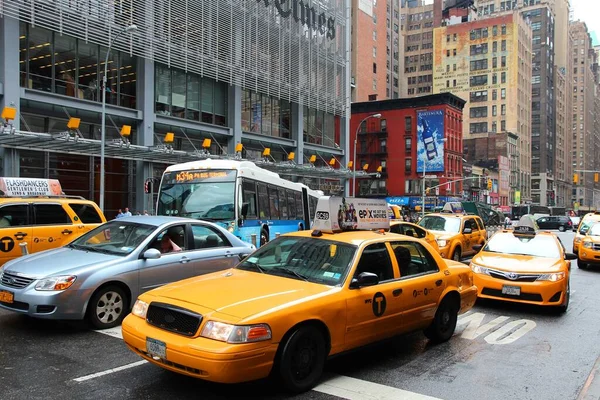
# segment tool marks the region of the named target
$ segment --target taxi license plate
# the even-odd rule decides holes
[[[9,303],[13,303],[14,301],[14,295],[12,292],[6,291],[0,291],[0,302]]]
[[[513,286],[505,285],[502,288],[502,292],[503,294],[520,296],[520,290],[521,288],[517,286]]]
[[[163,359],[166,359],[166,343],[152,338],[147,338],[146,343],[146,349],[147,351],[150,355],[159,357]]]

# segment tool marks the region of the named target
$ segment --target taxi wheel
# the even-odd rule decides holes
[[[560,313],[565,313],[567,310],[569,305],[570,299],[570,279],[567,283],[567,289],[566,287],[565,297],[563,301],[563,302],[564,303],[557,307],[557,311]]]
[[[577,264],[578,268],[582,269],[586,269],[587,268],[587,264],[586,263],[582,261],[578,258],[577,260]]]
[[[262,229],[260,235],[260,246],[262,246],[266,244],[269,240],[269,236],[266,230]]]
[[[461,249],[458,247],[456,247],[453,253],[452,258],[455,261],[460,262],[461,260]]]
[[[452,300],[446,297],[439,306],[432,323],[424,332],[425,336],[433,342],[444,342],[450,339],[454,333],[457,323],[458,311],[457,307]]]
[[[127,297],[122,289],[117,286],[106,286],[97,291],[92,297],[88,305],[87,312],[87,320],[97,329],[106,329],[111,328],[120,324],[124,318],[126,314],[125,310],[128,304]]]
[[[326,357],[326,344],[324,336],[316,326],[306,325],[300,327],[294,331],[283,345],[280,359],[278,364],[279,368],[279,376],[284,387],[291,392],[298,393],[304,392],[314,387],[318,382],[322,374]]]

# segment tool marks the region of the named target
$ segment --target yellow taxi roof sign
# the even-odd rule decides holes
[[[384,199],[353,198],[349,198],[334,196],[322,196],[318,201],[312,230],[327,233],[332,233],[351,230],[367,230],[382,229],[389,230],[390,226],[387,203]]]
[[[0,177],[0,195],[7,197],[50,196],[64,196],[60,182],[55,179],[22,178],[15,177]]]
[[[530,214],[527,214],[522,216],[519,220],[517,225],[514,229],[513,234],[518,235],[535,235],[539,229],[536,222]]]

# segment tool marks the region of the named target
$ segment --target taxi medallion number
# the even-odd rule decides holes
[[[166,343],[152,338],[147,337],[146,342],[146,348],[148,353],[153,356],[159,357],[163,359],[166,359]]]
[[[0,291],[0,302],[9,303],[13,303],[14,301],[14,295],[12,292],[6,291]]]
[[[520,292],[521,288],[519,286],[515,286],[505,285],[502,288],[502,294],[520,296]]]

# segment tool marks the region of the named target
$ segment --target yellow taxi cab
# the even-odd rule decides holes
[[[272,375],[278,377],[287,389],[294,392],[307,391],[319,382],[327,357],[409,331],[422,330],[429,339],[435,342],[447,341],[453,335],[458,315],[471,309],[476,299],[477,288],[472,283],[472,271],[464,264],[444,260],[423,240],[385,232],[390,227],[385,200],[350,198],[343,200],[357,211],[353,220],[337,219],[342,197],[321,197],[318,202],[312,230],[285,234],[263,246],[232,269],[172,283],[140,295],[122,325],[123,340],[132,351],[153,364],[178,373],[214,382],[233,383],[259,379]]]
[[[403,221],[403,219],[401,211],[401,207],[397,205],[392,205],[388,204],[388,215],[391,220]]]
[[[600,222],[600,212],[594,212],[590,213],[587,213],[581,220],[575,232],[575,235],[573,241],[573,253],[578,254],[579,249],[579,245],[583,239],[587,232],[590,227],[597,222]]]
[[[534,220],[528,215],[524,215],[514,229],[498,231],[491,237],[483,247],[476,246],[480,251],[472,260],[470,265],[474,273],[474,281],[478,291],[478,297],[547,306],[555,306],[559,312],[565,312],[568,308],[570,296],[570,280],[571,260],[577,259],[575,254],[567,253],[560,239],[554,233],[537,230]]]
[[[56,248],[64,245],[106,221],[102,212],[95,203],[78,196],[65,196],[58,180],[51,179],[13,178],[0,178],[0,266],[8,261],[27,253],[34,253],[45,250]]]
[[[475,254],[472,246],[485,243],[487,236],[487,231],[485,230],[483,222],[479,216],[460,213],[455,213],[445,210],[440,213],[434,213],[425,215],[418,223],[418,225],[430,231],[435,236],[439,249],[440,254],[444,258],[460,261],[463,257]]]
[[[400,234],[417,238],[425,240],[427,243],[435,249],[435,251],[439,253],[439,247],[435,235],[427,230],[415,224],[408,222],[400,221],[396,221],[392,220],[390,223],[390,232]]]
[[[578,267],[584,269],[592,265],[600,265],[600,223],[593,222],[586,231],[580,243],[581,246],[577,255],[577,263]]]

